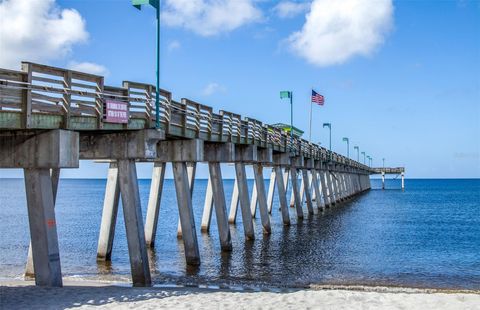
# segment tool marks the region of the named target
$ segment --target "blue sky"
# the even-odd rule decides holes
[[[252,117],[267,123],[289,122],[289,105],[279,99],[279,90],[292,90],[294,94],[294,124],[308,133],[309,97],[312,86],[326,97],[324,107],[314,106],[312,140],[328,146],[328,131],[320,126],[324,122],[332,122],[332,149],[345,154],[344,135],[374,158],[373,164],[379,166],[384,156],[387,166],[406,166],[407,177],[438,178],[480,177],[480,1],[377,1],[369,12],[350,17],[373,19],[359,22],[365,33],[352,30],[360,38],[335,37],[336,50],[324,51],[324,41],[315,41],[318,35],[315,30],[304,30],[305,38],[313,40],[295,49],[292,34],[305,28],[306,14],[315,15],[310,2],[297,2],[282,14],[278,1],[251,1],[243,20],[235,24],[229,20],[208,26],[200,16],[197,24],[189,25],[182,14],[166,3],[163,7],[167,15],[161,29],[161,87],[172,91],[176,100],[185,97],[221,109]],[[59,57],[40,59],[44,63],[64,67],[90,62],[96,71],[107,72],[106,85],[120,85],[122,80],[130,80],[155,83],[155,17],[153,8],[136,11],[128,1],[72,1],[35,0],[47,2],[58,11],[74,8],[83,20],[83,30],[77,32],[78,42],[70,42]],[[106,177],[106,167],[86,162],[77,170],[64,171],[65,177]],[[141,164],[138,177],[150,178],[150,165]],[[380,3],[387,3],[385,10],[372,17],[370,11],[381,7]],[[21,176],[21,171],[2,171],[2,176]],[[379,33],[369,44],[370,29]],[[231,176],[231,168],[225,168],[225,175]],[[345,59],[335,59],[344,52]],[[198,176],[206,177],[203,168]],[[9,45],[0,47],[5,52]]]

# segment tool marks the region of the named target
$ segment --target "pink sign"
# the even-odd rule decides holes
[[[105,102],[104,109],[104,120],[105,122],[114,123],[128,123],[129,118],[128,107],[128,103],[119,101],[111,100],[107,99]]]

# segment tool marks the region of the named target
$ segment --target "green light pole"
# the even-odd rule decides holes
[[[361,153],[363,156],[364,161],[363,159],[364,164],[365,166],[366,162],[366,158],[365,160],[366,153],[365,152],[361,152]]]
[[[293,92],[291,91],[281,91],[280,94],[280,99],[287,98],[291,99],[290,100],[290,108],[291,106],[290,113],[291,118],[290,122],[291,128],[290,126],[290,131],[291,147],[293,150]]]
[[[328,127],[329,129],[329,152],[330,150],[329,154],[330,160],[331,158],[331,154],[332,156],[331,149],[331,123],[323,123],[323,128]]]
[[[132,5],[140,11],[142,5],[150,5],[156,9],[157,27],[157,35],[156,39],[157,43],[156,50],[156,58],[157,62],[156,67],[156,88],[155,107],[156,111],[155,112],[155,126],[157,129],[160,128],[159,100],[160,80],[160,21],[160,9],[159,0],[132,0]]]
[[[349,158],[349,138],[347,137],[343,137],[342,141],[345,141],[347,145],[347,158]]]
[[[382,167],[385,168],[385,158],[382,158],[382,163],[383,161]]]
[[[359,147],[358,146],[354,146],[354,150],[358,151],[357,152],[357,162],[359,162]]]

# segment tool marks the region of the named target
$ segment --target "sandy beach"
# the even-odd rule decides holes
[[[258,291],[239,291],[196,288],[166,288],[162,287],[144,288],[135,288],[98,282],[72,281],[66,281],[63,288],[41,288],[33,286],[31,282],[15,281],[1,282],[1,309],[68,309],[72,308],[91,309],[245,309],[456,309],[480,309],[480,292],[443,292],[412,289],[384,288],[380,287],[374,288],[320,288],[304,290],[294,290],[286,292]]]

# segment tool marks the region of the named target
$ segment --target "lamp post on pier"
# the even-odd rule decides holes
[[[358,151],[357,152],[357,162],[359,162],[359,147],[358,146],[354,146],[354,150]]]
[[[160,57],[160,7],[159,0],[132,0],[132,5],[140,11],[142,5],[150,5],[156,9],[157,28],[156,39],[156,77],[155,110],[155,126],[158,130],[160,127],[159,97],[160,89]]]
[[[347,137],[343,137],[342,141],[345,141],[347,145],[347,158],[349,158],[349,138]]]
[[[382,158],[382,163],[383,161],[382,167],[385,168],[385,158]]]
[[[329,129],[329,157],[331,161],[331,154],[332,156],[331,149],[331,123],[323,123],[323,128],[328,127]]]
[[[363,155],[363,160],[364,158],[363,162],[365,166],[366,163],[366,158],[365,160],[366,154],[364,151],[360,153]]]

